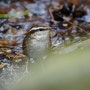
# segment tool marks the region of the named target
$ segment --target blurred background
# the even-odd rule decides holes
[[[0,0],[0,90],[53,90],[90,90],[90,60],[89,56],[90,52],[90,5],[90,0]],[[50,39],[52,45],[52,49],[50,51],[47,56],[44,56],[44,59],[39,60],[38,63],[32,63],[28,60],[26,55],[22,54],[24,53],[23,48],[23,41],[33,24],[42,24],[50,27],[51,28]]]

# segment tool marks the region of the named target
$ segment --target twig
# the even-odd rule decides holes
[[[24,48],[21,46],[22,47],[12,46],[0,46],[0,48],[8,48],[13,49],[16,48],[14,49],[19,48]]]
[[[77,26],[77,28],[78,28],[86,33],[89,33],[87,32],[82,28],[73,23],[69,21],[66,21],[64,18],[57,14],[59,17],[63,19],[70,24],[75,25],[73,26]]]

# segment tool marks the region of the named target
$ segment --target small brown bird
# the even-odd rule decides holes
[[[50,48],[51,41],[50,40],[50,32],[51,28],[47,26],[39,24],[40,25],[33,25],[29,32],[30,33],[27,33],[23,43],[23,51],[26,56],[31,60],[33,59],[34,60],[43,59],[44,57],[45,56],[46,56]]]

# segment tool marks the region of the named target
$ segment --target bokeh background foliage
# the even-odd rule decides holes
[[[78,49],[74,51],[64,54],[59,54],[61,55],[55,54],[51,54],[46,61],[43,61],[42,64],[40,62],[37,66],[36,64],[36,67],[32,68],[33,66],[28,69],[34,71],[33,74],[28,75],[28,76],[21,81],[17,86],[17,89],[16,88],[15,86],[15,90],[86,90],[90,90],[90,46],[87,47]]]

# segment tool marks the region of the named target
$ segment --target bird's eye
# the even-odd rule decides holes
[[[40,27],[39,31],[43,31],[47,29],[41,28]]]
[[[39,31],[43,31],[44,30],[40,28]]]

